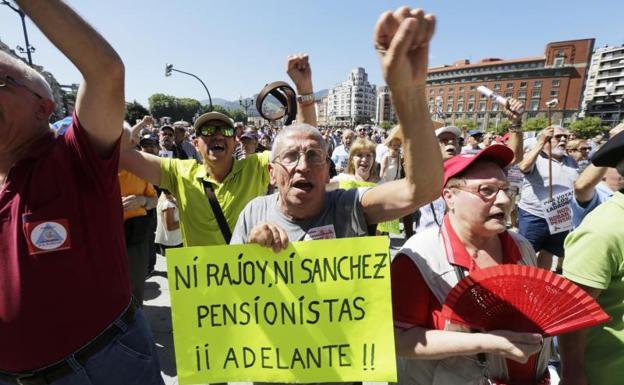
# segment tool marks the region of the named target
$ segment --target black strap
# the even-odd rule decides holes
[[[430,209],[431,209],[434,220],[438,227],[439,229],[441,226],[441,224],[438,219],[436,213],[435,207],[432,201],[430,204]]]
[[[205,192],[210,204],[223,236],[227,244],[229,244],[232,236],[231,231],[222,211],[221,207],[214,192],[212,184],[202,179],[202,182],[204,186]]]
[[[457,265],[453,265],[455,270],[456,275],[458,279],[458,281],[460,281],[465,278],[465,273],[463,268]],[[482,353],[483,352],[477,354],[477,358],[480,364],[484,366],[488,365],[487,364],[486,354]],[[471,332],[475,332],[475,330],[471,329]]]

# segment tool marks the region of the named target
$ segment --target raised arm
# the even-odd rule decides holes
[[[18,4],[53,44],[76,66],[83,76],[83,81],[79,89],[76,101],[76,113],[101,158],[109,155],[121,133],[124,111],[124,67],[121,59],[109,43],[70,7],[61,0],[16,0]]]
[[[405,158],[405,179],[383,184],[366,192],[362,198],[362,203],[367,220],[370,224],[401,217],[412,212],[418,207],[437,198],[442,188],[443,175],[442,158],[429,114],[425,90],[428,63],[429,43],[435,30],[435,16],[426,14],[420,9],[412,10],[406,6],[393,13],[387,12],[381,15],[375,30],[375,45],[381,57],[381,62],[385,80],[389,87],[402,133]]]
[[[524,174],[528,173],[532,170],[539,155],[545,145],[550,139],[553,135],[554,129],[552,126],[545,129],[540,133],[539,137],[535,146],[525,154],[522,161],[518,165],[520,169]]]
[[[574,190],[575,198],[579,204],[583,204],[592,200],[595,192],[595,188],[605,175],[607,171],[607,167],[598,167],[590,164],[580,175],[574,184]]]
[[[523,159],[524,154],[523,147],[523,134],[520,127],[522,114],[517,112],[524,104],[515,99],[510,98],[504,112],[507,117],[511,122],[509,129],[510,134],[507,145],[513,152],[514,154],[511,164],[519,164]]]
[[[289,55],[287,61],[287,73],[295,85],[297,94],[305,98],[311,95],[313,96],[313,90],[311,69],[308,58],[308,55],[302,54],[298,54],[294,55]],[[315,104],[313,97],[311,100],[301,102],[298,100],[297,105],[298,109],[297,122],[309,124],[316,127],[317,123]]]

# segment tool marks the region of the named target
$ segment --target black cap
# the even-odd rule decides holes
[[[141,136],[139,144],[140,145],[142,146],[146,144],[154,144],[158,145],[159,144],[159,140],[158,139],[155,135],[149,134],[145,134]]]
[[[614,136],[605,144],[601,148],[596,151],[592,157],[592,162],[595,166],[604,167],[615,167],[618,163],[624,159],[624,132],[621,132]]]
[[[174,132],[174,130],[172,126],[168,125],[163,125],[162,127],[161,125],[160,131],[169,130],[172,132]]]

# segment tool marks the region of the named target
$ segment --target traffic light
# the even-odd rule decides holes
[[[171,76],[171,73],[173,69],[173,64],[166,64],[165,71],[165,75],[166,77]]]

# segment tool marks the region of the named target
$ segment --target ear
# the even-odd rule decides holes
[[[451,189],[447,188],[444,188],[442,192],[442,196],[445,202],[448,209],[448,211],[452,211],[454,208],[454,195]]]
[[[274,165],[272,164],[274,163],[269,163],[268,166],[269,173],[270,179],[270,184],[274,186],[278,185],[275,183],[277,183],[275,175],[276,170]]]
[[[55,105],[53,101],[48,99],[39,99],[37,103],[35,114],[36,118],[43,121],[47,122],[51,114],[53,113]]]

